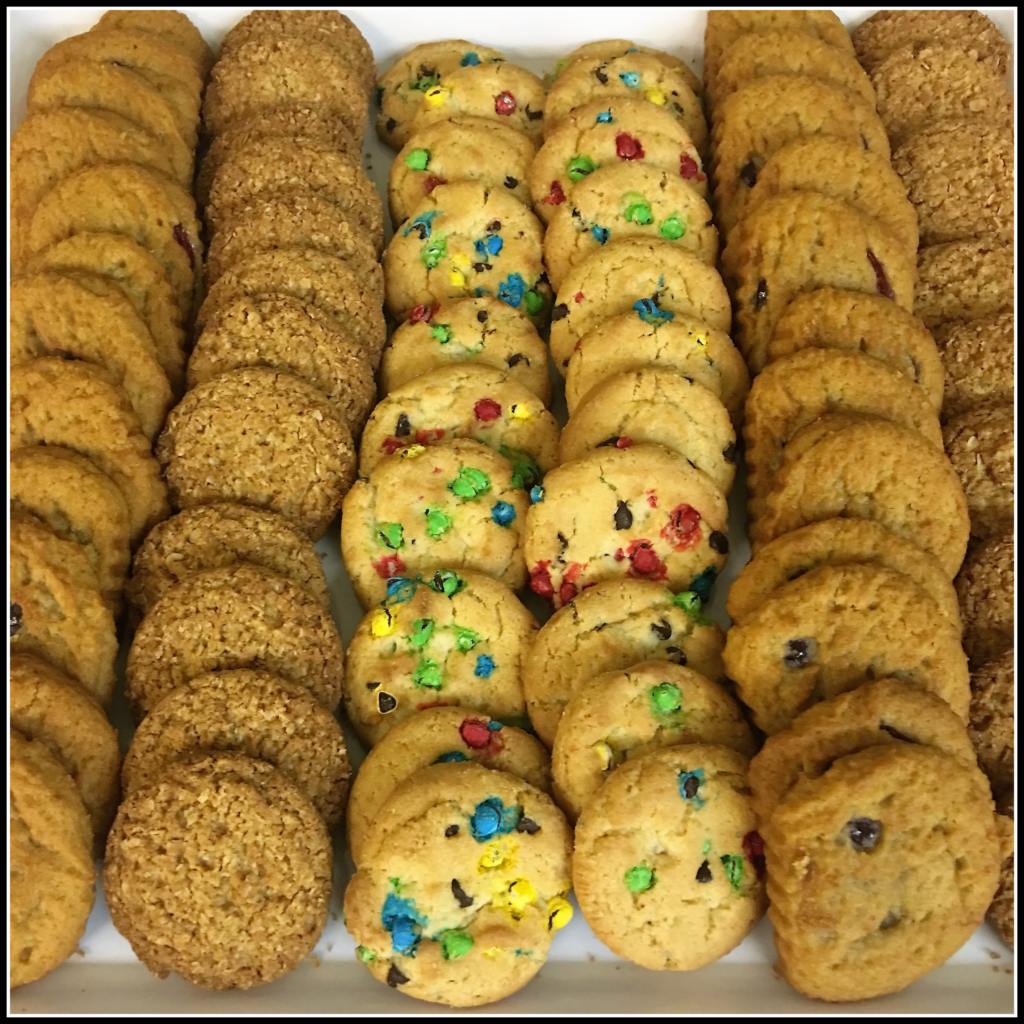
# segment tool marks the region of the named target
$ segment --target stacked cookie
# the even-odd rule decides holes
[[[115,11],[104,15],[91,31],[61,41],[42,56],[29,83],[28,115],[11,137],[11,145],[10,480],[11,986],[36,980],[63,961],[77,946],[93,903],[94,857],[102,848],[117,805],[120,756],[116,734],[105,715],[115,687],[116,627],[132,548],[168,513],[167,493],[150,445],[184,382],[185,332],[201,287],[201,246],[191,187],[200,98],[210,52],[188,18],[174,11]]]

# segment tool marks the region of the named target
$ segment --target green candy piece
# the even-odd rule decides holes
[[[743,856],[727,854],[720,858],[731,887],[737,892],[741,890],[744,871]]]
[[[466,500],[472,499],[488,493],[492,487],[489,477],[482,471],[474,467],[464,467],[460,468],[457,477],[448,484],[448,489],[457,496]]]
[[[423,171],[428,168],[431,156],[429,149],[412,149],[405,159],[405,165],[413,171]]]
[[[413,684],[418,687],[438,690],[442,688],[441,668],[437,661],[430,659],[421,659],[412,673]]]
[[[570,159],[567,165],[567,175],[573,183],[577,182],[594,171],[598,167],[593,159],[588,156],[582,155],[577,155]]]
[[[427,507],[426,514],[426,530],[429,537],[433,539],[438,539],[451,529],[453,524],[451,519],[443,510],[436,506]]]
[[[452,597],[465,587],[466,582],[455,573],[448,570],[443,570],[436,573],[429,583],[432,588],[450,598]]]
[[[675,606],[680,608],[699,625],[711,625],[711,620],[702,614],[703,602],[698,594],[692,591],[683,591],[675,595],[672,602]]]
[[[629,868],[624,874],[624,882],[628,890],[633,893],[644,892],[652,888],[655,883],[655,875],[653,869],[643,864]]]
[[[534,459],[525,451],[507,446],[502,444],[498,449],[500,454],[513,465],[512,483],[516,488],[528,491],[534,486],[541,483],[543,478],[543,473]]]
[[[370,949],[360,944],[356,949],[356,955],[358,960],[363,963],[370,963],[376,959],[376,954]]]
[[[542,296],[536,291],[530,290],[524,293],[524,302],[528,315],[535,316],[541,312],[544,306],[544,301]]]
[[[704,843],[702,849],[702,855],[706,857],[711,848],[712,843],[710,838],[707,838]]]
[[[414,621],[413,626],[413,632],[406,637],[409,643],[416,647],[424,647],[430,640],[434,630],[434,621],[429,618],[422,618]]]
[[[398,877],[390,877],[389,882],[395,895],[400,895],[403,887],[402,883]]]
[[[420,256],[421,260],[428,269],[435,269],[447,254],[446,238],[445,234],[434,234],[422,247]]]
[[[379,524],[378,529],[378,538],[380,543],[393,550],[398,550],[404,546],[404,532],[402,524],[393,522]]]
[[[424,76],[414,80],[410,84],[411,88],[422,92],[426,92],[430,89],[439,84],[440,76],[438,72],[428,76]]]
[[[687,225],[676,215],[672,215],[664,220],[659,227],[659,234],[666,239],[675,240],[680,238],[686,233]]]
[[[653,215],[650,207],[643,195],[637,192],[629,192],[623,198],[625,204],[624,217],[629,222],[645,225],[653,224]]]
[[[465,653],[473,650],[480,641],[480,636],[476,632],[469,628],[455,625],[456,638],[455,643],[457,649],[461,652]]]
[[[442,345],[446,344],[450,341],[452,336],[450,326],[450,324],[437,324],[431,327],[431,334],[433,339]]]
[[[467,932],[459,930],[450,930],[442,933],[440,937],[441,951],[444,960],[456,960],[466,955],[474,945],[474,940]]]
[[[649,700],[652,713],[658,718],[673,717],[677,718],[682,717],[682,695],[680,690],[676,685],[666,682],[649,689]]]

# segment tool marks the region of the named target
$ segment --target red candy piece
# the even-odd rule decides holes
[[[654,491],[647,492],[647,500],[650,507],[654,508],[658,508],[658,500],[656,495]]]
[[[690,505],[683,503],[675,507],[670,514],[669,521],[661,531],[661,535],[676,551],[684,551],[696,546],[702,537],[700,526],[701,517],[699,512]]]
[[[548,568],[551,560],[546,560],[538,563],[530,572],[530,588],[540,596],[549,599],[554,597],[554,588]]]
[[[575,561],[570,563],[563,575],[563,580],[570,582],[575,582],[586,568],[586,563],[580,563]]]
[[[399,450],[406,446],[407,442],[401,439],[394,437],[386,437],[379,448],[387,455],[392,455]]]
[[[409,323],[426,322],[430,322],[440,306],[429,307],[424,304],[419,304],[413,308],[409,316]]]
[[[418,444],[429,445],[444,437],[446,432],[443,428],[428,428],[417,431],[416,440]]]
[[[468,718],[462,722],[459,730],[462,738],[466,745],[474,749],[479,749],[489,746],[492,734],[486,722],[480,719]]]
[[[501,405],[493,399],[485,397],[479,400],[474,407],[476,418],[485,422],[490,422],[499,418],[502,412]]]
[[[639,539],[630,543],[627,552],[631,565],[628,575],[635,576],[642,576],[649,579],[662,580],[667,578],[667,568],[654,550],[649,540]]]
[[[582,302],[584,298],[584,293],[581,291],[575,294],[574,299],[575,302],[578,303]]]
[[[579,590],[573,582],[563,582],[559,591],[559,598],[562,605],[566,605],[576,597]]]
[[[625,132],[619,132],[616,136],[616,152],[618,157],[623,160],[632,160],[643,159],[645,154],[642,145],[638,139]]]
[[[626,557],[625,553],[621,547],[615,550],[614,557],[614,561],[622,561]]]
[[[517,109],[517,105],[515,97],[509,91],[504,91],[495,96],[495,112],[501,116],[507,116],[513,114]]]
[[[621,449],[625,449],[633,446],[635,442],[629,437],[620,436],[615,443],[615,447]]]
[[[765,860],[763,839],[757,831],[751,831],[746,834],[742,841],[742,848],[752,863],[759,879],[764,877],[766,864]]]
[[[700,181],[706,180],[706,175],[700,171],[698,164],[688,153],[682,153],[680,159],[680,175],[685,179],[690,179]]]
[[[371,563],[378,576],[385,579],[400,575],[405,572],[406,566],[402,559],[396,554],[389,554],[382,557],[376,561]]]
[[[423,195],[429,195],[437,187],[441,185],[447,184],[447,180],[435,175],[428,175],[423,182]]]
[[[566,198],[560,182],[554,179],[551,184],[549,194],[543,198],[542,202],[549,205],[559,205],[565,202]]]

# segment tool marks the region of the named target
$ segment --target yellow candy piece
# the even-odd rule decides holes
[[[665,105],[666,101],[666,98],[663,92],[656,88],[645,90],[644,95],[650,101],[658,105]]]
[[[511,883],[507,889],[506,898],[507,906],[513,914],[520,914],[531,904],[536,901],[538,894],[536,890],[528,879],[520,878]]]
[[[599,741],[590,748],[602,759],[602,770],[607,770],[611,765],[613,757],[613,752],[610,746],[603,741]]]
[[[461,270],[464,271],[470,268],[471,264],[471,260],[465,253],[458,252],[451,255],[451,261],[452,265]]]
[[[426,451],[426,447],[418,444],[413,444],[398,451],[399,457],[405,459],[413,459],[418,457]]]
[[[491,947],[482,951],[482,956],[489,959],[495,959],[503,954],[507,951],[499,947]]]
[[[387,608],[383,608],[376,611],[371,621],[371,632],[374,637],[385,637],[391,635],[397,631],[399,627],[397,614],[392,614]]]
[[[532,414],[526,406],[520,403],[511,405],[510,410],[510,414],[512,418],[524,421],[528,420],[532,418]]]
[[[504,837],[487,845],[478,861],[478,872],[484,873],[502,868],[510,870],[515,866],[518,849],[518,843],[510,838]]]
[[[572,920],[573,912],[571,904],[565,899],[561,897],[554,897],[547,903],[548,925],[549,930],[556,931],[566,926]]]
[[[455,269],[450,269],[448,277],[450,285],[454,287],[461,287],[465,285],[466,281],[464,274],[460,271]]]
[[[446,102],[450,94],[450,90],[440,86],[435,86],[428,90],[424,95],[424,102],[429,105],[434,107],[439,106]]]

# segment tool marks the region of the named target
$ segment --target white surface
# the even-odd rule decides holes
[[[38,982],[14,991],[10,1006],[14,1012],[69,1013],[384,1013],[445,1012],[443,1008],[415,1001],[378,983],[354,960],[354,944],[341,919],[342,897],[351,866],[347,855],[337,859],[331,918],[311,961],[287,978],[250,992],[208,993],[175,978],[159,983],[138,963],[126,941],[113,928],[100,893],[78,956]],[[541,975],[519,994],[485,1009],[491,1013],[820,1013],[828,1007],[800,996],[774,975],[770,924],[765,920],[740,947],[717,964],[692,973],[649,972],[619,959],[596,939],[577,910],[572,922],[557,938]],[[510,59],[542,75],[558,57],[584,42],[605,38],[627,38],[679,54],[700,74],[705,12],[681,8],[455,8],[427,7],[345,8],[369,40],[381,70],[417,42],[457,36],[502,49]],[[849,1007],[859,1013],[1010,1013],[1014,1009],[1013,958],[986,924],[952,960],[900,994]],[[56,41],[92,26],[106,8],[9,11],[10,128],[22,120],[27,82],[40,55]],[[336,526],[320,545],[332,596],[332,611],[347,646],[361,614],[339,556]],[[740,478],[730,498],[732,553],[716,589],[711,613],[724,625],[726,589],[750,554],[744,530],[745,486]],[[183,9],[214,47],[248,8]],[[372,128],[368,129],[365,166],[383,194],[393,153],[378,142]],[[1011,41],[1015,39],[1015,10],[986,10]],[[861,22],[873,9],[835,9],[849,27]],[[125,742],[131,733],[124,701],[113,710]],[[347,734],[356,760],[361,757],[357,740]],[[540,615],[539,603],[527,602]]]

